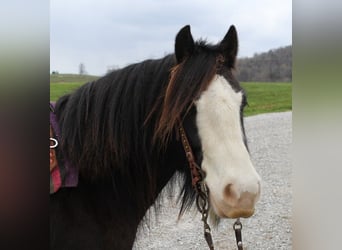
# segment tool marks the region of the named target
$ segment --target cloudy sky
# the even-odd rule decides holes
[[[236,26],[239,37],[239,57],[253,56],[253,54],[292,44],[292,0],[286,0],[158,0],[50,0],[50,70],[62,73],[78,73],[80,63],[84,63],[87,73],[94,75],[104,75],[110,67],[120,67],[149,58],[159,58],[173,51],[175,34],[185,25],[190,24],[194,39],[203,38],[213,43],[217,43],[223,38],[232,23]]]

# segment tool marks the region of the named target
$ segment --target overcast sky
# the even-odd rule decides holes
[[[185,25],[190,24],[194,39],[203,38],[212,43],[217,43],[223,38],[232,23],[236,26],[239,37],[239,57],[251,56],[255,53],[265,52],[272,49],[292,44],[292,0],[158,0],[50,0],[50,70],[62,73],[79,73],[79,63],[83,63],[88,74],[97,75],[104,75],[109,67],[120,67],[146,59],[163,57],[167,53],[173,53],[175,35]]]

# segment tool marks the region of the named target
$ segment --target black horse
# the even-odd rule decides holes
[[[56,104],[55,111],[61,131],[59,151],[79,170],[79,185],[74,188],[62,188],[50,196],[50,239],[51,249],[61,250],[66,249],[80,250],[93,249],[131,249],[135,239],[138,225],[149,208],[157,205],[157,196],[168,182],[177,180],[182,183],[180,198],[181,203],[180,214],[192,205],[195,197],[188,162],[179,138],[178,125],[180,121],[186,132],[197,163],[205,173],[205,182],[209,190],[211,209],[216,216],[226,218],[248,217],[252,215],[260,192],[259,177],[250,161],[243,125],[243,109],[247,102],[245,94],[233,73],[237,52],[237,32],[232,25],[223,40],[214,46],[201,40],[194,43],[189,26],[184,26],[177,35],[175,42],[175,53],[158,60],[148,60],[114,71],[95,81],[85,84],[73,93],[60,98]]]

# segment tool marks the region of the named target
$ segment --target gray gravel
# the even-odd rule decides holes
[[[245,250],[260,249],[292,249],[291,224],[292,191],[291,186],[291,174],[292,112],[264,114],[245,118],[245,126],[252,159],[256,169],[263,179],[261,198],[256,207],[256,213],[250,218],[241,220],[243,225],[242,234]],[[161,212],[156,219],[153,211],[147,215],[151,218],[150,223],[142,222],[137,237],[134,247],[135,250],[158,249],[178,250],[183,249],[208,249],[203,236],[203,225],[195,208],[178,220],[179,205],[176,204],[175,198],[165,192],[161,197],[162,201]],[[212,228],[212,233],[215,249],[236,249],[233,227],[234,220],[228,219],[222,221],[217,228]]]

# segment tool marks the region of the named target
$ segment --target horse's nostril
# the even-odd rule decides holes
[[[233,184],[230,184],[226,185],[226,186],[224,190],[224,196],[227,201],[232,204],[232,205],[236,203],[238,199],[238,197],[235,191],[234,192]]]
[[[258,182],[258,189],[257,187],[256,193],[248,191],[240,192],[238,191],[237,187],[233,184],[229,184],[225,186],[224,191],[224,196],[225,202],[230,205],[229,206],[237,208],[248,208],[253,207],[256,200],[260,191],[260,185]]]
[[[226,197],[230,197],[231,195],[232,190],[231,189],[232,184],[228,184],[225,188],[224,190],[224,194]]]

